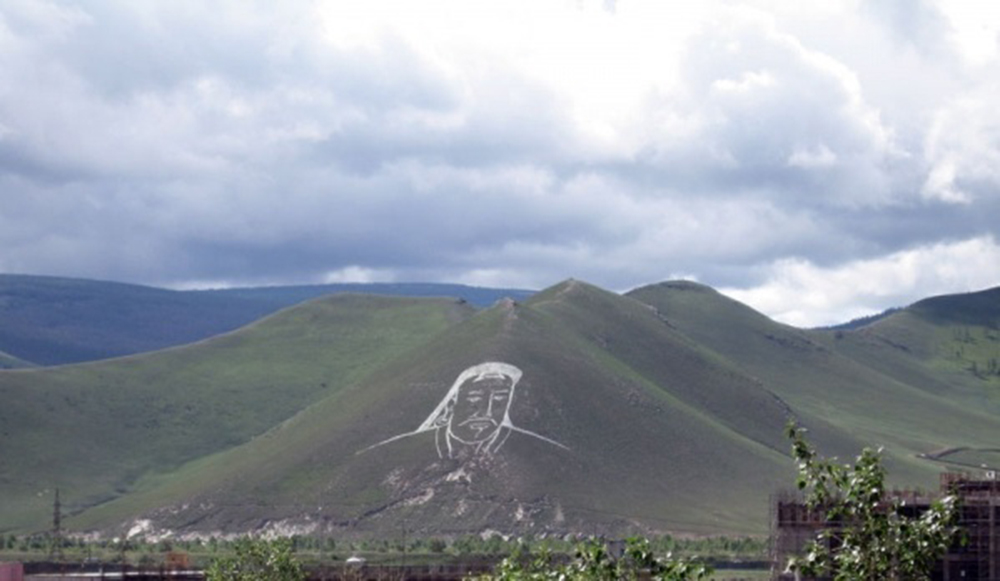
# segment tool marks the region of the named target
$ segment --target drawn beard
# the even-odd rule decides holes
[[[487,417],[473,417],[463,421],[459,425],[459,434],[455,434],[461,439],[467,439],[462,437],[465,432],[472,431],[472,441],[479,440],[490,434],[498,428],[498,424],[491,418]]]

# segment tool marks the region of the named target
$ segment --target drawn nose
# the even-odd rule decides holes
[[[469,420],[484,419],[490,419],[491,404],[488,397],[483,399],[483,400],[472,402],[471,408],[471,412],[469,415]]]

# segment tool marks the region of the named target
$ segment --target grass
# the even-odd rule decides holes
[[[240,331],[192,345],[152,354],[72,366],[0,373],[0,395],[6,403],[0,410],[0,422],[5,438],[0,441],[0,471],[5,493],[0,501],[1,528],[18,530],[39,525],[50,504],[51,491],[57,486],[65,491],[70,513],[121,495],[141,479],[172,472],[185,463],[248,442],[310,405],[371,373],[392,356],[470,314],[471,308],[446,299],[396,299],[343,295],[284,311]]]
[[[721,402],[708,403],[671,386],[711,381],[718,385],[727,374],[717,374],[683,338],[674,338],[681,353],[662,360],[622,361],[623,352],[609,353],[592,340],[585,320],[571,318],[587,311],[605,328],[622,317],[645,317],[643,330],[662,334],[666,328],[641,304],[584,289],[555,301],[529,301],[517,307],[498,307],[481,313],[388,362],[385,369],[314,404],[269,433],[209,460],[197,461],[165,479],[78,518],[77,524],[110,522],[143,506],[178,503],[184,498],[207,496],[215,502],[244,505],[203,514],[192,511],[174,520],[175,525],[204,518],[214,526],[232,526],[252,512],[258,520],[300,519],[303,511],[334,522],[350,522],[359,530],[390,530],[405,521],[424,534],[447,532],[455,525],[450,511],[465,502],[469,507],[462,526],[504,529],[520,526],[510,517],[518,509],[539,515],[538,530],[546,530],[561,512],[566,527],[600,526],[603,530],[624,529],[642,521],[658,528],[703,533],[721,530],[760,532],[766,525],[766,496],[757,496],[783,474],[783,456],[732,423],[718,418]],[[566,457],[547,444],[519,443],[532,453],[515,460],[506,470],[477,473],[476,486],[489,502],[469,501],[463,489],[447,483],[448,465],[434,476],[430,442],[405,441],[389,450],[378,449],[359,456],[358,449],[416,427],[436,404],[457,372],[484,359],[515,361],[525,372],[514,420],[568,445],[574,451]],[[662,386],[665,370],[686,361],[685,375]],[[404,502],[422,495],[429,486],[435,486],[435,501],[427,506]],[[631,341],[658,343],[667,339],[634,332]],[[394,491],[384,483],[397,470],[403,487]],[[779,413],[768,420],[778,435],[784,420]],[[268,498],[267,506],[253,508],[243,499]],[[614,340],[625,345],[629,325],[623,325]],[[376,518],[363,516],[368,510],[384,506]],[[733,472],[742,474],[739,484],[727,479]],[[751,429],[756,419],[748,416],[742,426]]]
[[[142,514],[164,529],[215,531],[294,526],[353,539],[406,529],[416,536],[453,536],[488,529],[539,536],[594,531],[615,535],[631,531],[764,534],[770,493],[792,483],[793,468],[782,429],[790,415],[798,419],[824,454],[850,458],[866,445],[886,444],[886,463],[896,484],[933,488],[943,464],[918,455],[954,447],[953,461],[986,458],[1000,425],[990,399],[991,383],[946,359],[956,341],[968,347],[968,357],[989,357],[990,325],[973,326],[964,310],[952,321],[937,304],[932,311],[902,310],[856,330],[806,331],[779,324],[705,287],[686,282],[655,285],[621,296],[578,281],[566,281],[519,303],[503,303],[479,312],[455,301],[342,295],[291,308],[240,331],[191,346],[100,363],[0,373],[0,429],[10,436],[0,442],[0,530],[41,530],[50,514],[52,488],[61,486],[70,528],[110,530]],[[565,444],[569,451],[530,437],[512,437],[496,457],[461,463],[437,458],[431,433],[410,437],[358,454],[373,444],[416,429],[466,367],[490,360],[511,362],[525,371],[510,411],[514,424]]]
[[[233,330],[287,307],[327,295],[344,293],[420,297],[458,297],[476,306],[488,306],[505,295],[523,299],[532,293],[525,290],[470,287],[464,285],[403,283],[343,284],[241,288],[206,291],[177,291],[130,284],[55,277],[0,274],[0,350],[27,362],[47,366],[98,360],[134,354],[185,344]],[[10,361],[0,354],[0,369],[12,366]]]
[[[704,286],[686,283],[651,286],[628,294],[653,306],[668,322],[706,348],[710,348],[750,376],[759,380],[762,386],[784,402],[803,423],[819,433],[823,447],[842,457],[851,457],[864,445],[885,445],[888,464],[899,482],[934,488],[941,465],[916,458],[937,446],[988,446],[998,429],[995,410],[983,406],[983,390],[969,387],[970,374],[943,369],[936,359],[938,335],[952,333],[941,309],[935,309],[935,318],[929,320],[920,309],[900,311],[858,330],[808,331],[780,325]]]
[[[0,370],[7,369],[15,369],[20,368],[31,367],[34,365],[22,359],[21,359],[0,351]]]

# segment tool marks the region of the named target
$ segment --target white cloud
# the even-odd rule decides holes
[[[877,258],[853,261],[833,267],[824,268],[802,259],[783,259],[769,265],[766,283],[746,289],[721,289],[725,294],[770,315],[777,320],[793,325],[807,327],[840,323],[862,316],[873,314],[891,307],[901,307],[928,296],[979,290],[1000,285],[1000,247],[992,237],[986,236],[962,241],[921,246]]]
[[[702,190],[713,187],[720,192],[751,189],[785,202],[840,207],[867,207],[897,204],[903,197],[888,167],[905,159],[905,153],[896,142],[892,129],[883,123],[879,110],[867,101],[857,75],[839,59],[808,46],[803,39],[779,28],[773,17],[758,10],[738,9],[721,13],[711,27],[705,27],[687,46],[682,88],[660,100],[658,106],[676,111],[665,119],[687,118],[688,122],[665,125],[659,136],[650,130],[650,159],[668,174],[693,176]],[[646,117],[654,120],[662,113],[652,112]]]
[[[992,2],[984,2],[976,0],[939,0],[936,4],[938,9],[942,11],[950,22],[952,28],[949,40],[957,46],[960,54],[972,65],[980,65],[994,62],[1000,50],[1000,5]]]
[[[344,268],[329,272],[323,278],[323,283],[360,283],[393,282],[393,274],[390,272],[356,266],[349,266]]]
[[[457,280],[482,284],[542,286],[573,276],[619,290],[686,272],[708,284],[752,290],[766,273],[776,273],[772,293],[803,289],[808,275],[864,263],[961,240],[999,239],[1000,116],[995,110],[997,54],[962,6],[904,2],[667,2],[644,0],[561,2],[398,1],[181,4],[126,0],[92,3],[11,1],[0,5],[0,265],[4,270],[98,277],[159,284],[319,282],[330,280]],[[864,294],[816,305],[817,313],[868,309]]]
[[[791,166],[805,169],[816,168],[824,168],[832,166],[837,162],[837,157],[824,143],[815,148],[805,149],[795,149],[789,157],[787,163]]]
[[[1000,196],[1000,110],[996,108],[995,97],[1000,88],[1000,83],[992,79],[948,102],[937,111],[926,137],[925,154],[930,170],[922,190],[924,196],[948,202],[967,204],[978,198]]]

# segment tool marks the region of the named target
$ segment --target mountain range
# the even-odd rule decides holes
[[[0,369],[35,365],[48,366],[104,359],[155,350],[196,341],[235,329],[281,309],[316,297],[345,292],[399,296],[454,297],[463,299],[478,307],[489,306],[504,296],[522,300],[533,293],[522,289],[499,289],[435,283],[347,283],[292,286],[248,287],[181,291],[113,282],[43,276],[0,274]]]
[[[620,295],[574,279],[549,288],[481,307],[459,298],[333,294],[283,308],[234,330],[170,348],[85,363],[0,370],[0,531],[31,532],[51,527],[53,493],[59,488],[68,529],[116,535],[133,528],[154,535],[214,534],[253,531],[342,535],[451,535],[488,531],[524,534],[663,532],[702,534],[767,532],[769,494],[792,485],[794,470],[782,429],[790,418],[805,426],[821,453],[848,459],[866,445],[882,445],[890,477],[899,486],[935,488],[940,471],[1000,466],[1000,289],[930,298],[858,327],[808,330],[783,325],[701,284],[679,281],[650,285]]]

